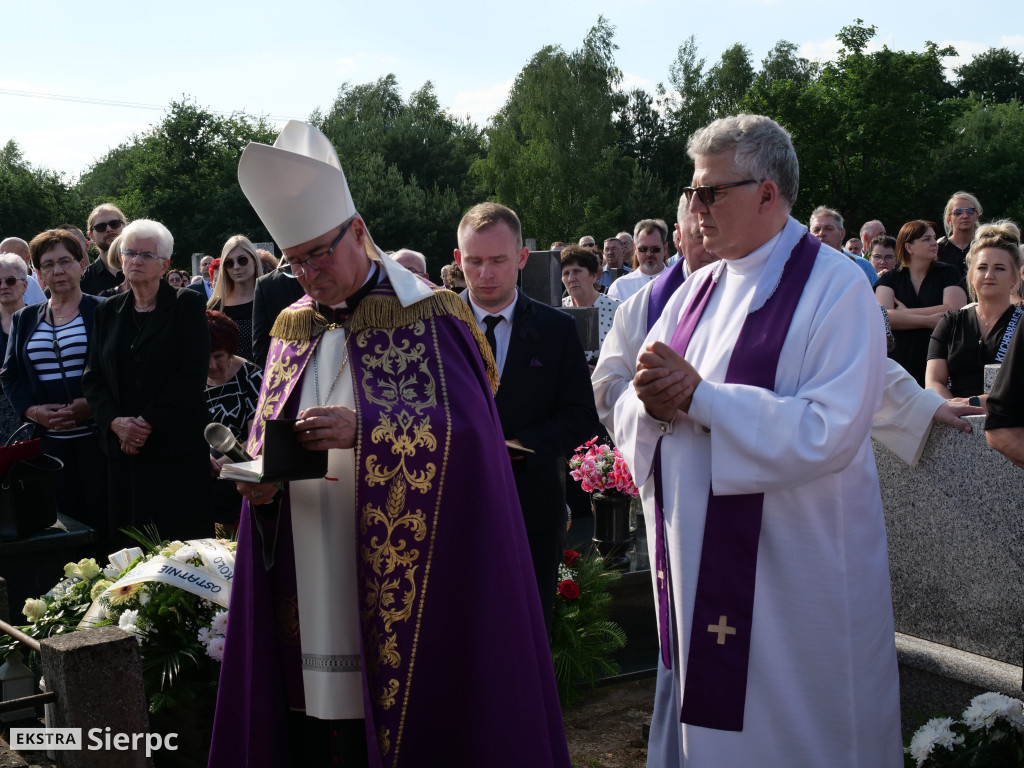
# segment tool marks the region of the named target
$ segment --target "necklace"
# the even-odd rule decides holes
[[[314,354],[313,367],[316,404],[319,406],[327,403],[340,379],[346,363],[348,354],[347,338],[343,349],[342,358],[338,372],[325,397],[323,403],[321,403],[318,375],[318,363],[320,348],[319,346]]]
[[[66,320],[74,317],[79,314],[79,307],[77,303],[71,313],[64,315],[57,315],[55,314],[53,301],[51,300],[49,304],[49,311],[51,319],[51,324],[55,324],[60,321]]]

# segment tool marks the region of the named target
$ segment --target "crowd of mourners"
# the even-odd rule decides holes
[[[44,451],[65,463],[54,488],[59,511],[96,529],[105,543],[116,541],[120,527],[155,522],[163,536],[193,535],[214,520],[230,525],[237,520],[241,499],[233,483],[217,479],[224,457],[205,442],[202,429],[211,421],[225,425],[243,445],[254,417],[273,319],[303,292],[273,255],[239,234],[224,242],[219,258],[202,257],[197,276],[170,266],[174,237],[159,221],[129,221],[116,206],[104,203],[91,212],[84,232],[69,223],[38,234],[28,242],[13,236],[0,242],[0,353],[3,357],[0,436],[41,436]],[[848,240],[840,212],[821,206],[810,216],[810,232],[858,264],[886,317],[890,355],[922,385],[937,391],[953,405],[985,408],[984,365],[1002,361],[1021,316],[1024,284],[1019,227],[1008,219],[981,224],[982,204],[969,192],[956,192],[942,211],[943,237],[933,221],[907,221],[893,238],[880,220],[868,221]],[[675,264],[685,277],[717,257],[700,246],[701,235],[657,219],[644,219],[633,230],[599,240],[587,234],[577,244],[551,243],[550,250],[560,254],[564,306],[598,308],[598,346],[585,351],[592,370],[619,305]],[[430,280],[424,254],[405,249],[392,253],[397,261],[422,278]],[[467,284],[460,265],[455,261],[441,269],[440,283],[461,292]],[[588,500],[572,496],[569,502],[584,509]],[[90,263],[90,246],[99,254]]]
[[[213,522],[236,523],[242,501],[233,484],[217,479],[224,456],[208,447],[203,431],[210,422],[224,424],[243,444],[253,420],[263,373],[253,349],[253,310],[257,278],[277,267],[277,260],[241,234],[227,239],[219,258],[203,257],[196,276],[170,267],[174,237],[162,223],[145,219],[129,222],[116,206],[104,203],[91,212],[84,232],[70,223],[39,233],[29,241],[10,236],[0,244],[0,348],[3,358],[0,434],[5,438],[41,437],[42,451],[63,461],[54,489],[58,512],[95,528],[103,546],[120,542],[120,528],[154,523],[163,537],[209,535]],[[90,243],[99,253],[90,264]]]
[[[855,262],[867,278],[885,315],[890,356],[922,385],[938,392],[953,405],[985,408],[984,365],[1001,363],[1024,310],[1024,261],[1018,224],[1006,219],[981,224],[982,205],[974,195],[960,190],[950,197],[942,214],[943,236],[934,222],[922,219],[905,222],[893,238],[879,219],[864,222],[857,236],[845,239],[844,219],[838,211],[822,206],[813,211],[808,225],[810,233]],[[621,232],[600,242],[587,234],[577,244],[551,243],[550,250],[560,253],[565,307],[598,307],[600,344],[604,340],[618,306],[675,263],[685,261],[687,236],[677,222],[669,245],[669,226],[658,218],[638,222],[633,234]],[[697,254],[692,265],[679,264],[685,276],[717,258],[700,246],[700,232],[693,232]],[[457,291],[462,278],[457,263],[441,270],[445,285]],[[599,355],[600,347],[587,353],[592,365]]]

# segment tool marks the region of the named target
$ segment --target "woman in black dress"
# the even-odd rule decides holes
[[[262,264],[255,247],[246,236],[236,235],[227,240],[223,247],[219,267],[219,275],[206,308],[224,313],[235,322],[239,330],[238,355],[250,361],[255,361],[252,348],[252,327],[253,303],[257,278],[262,274]]]
[[[122,232],[122,261],[130,290],[109,299],[96,309],[94,339],[82,384],[108,455],[110,471],[110,504],[113,529],[155,523],[163,537],[184,539],[213,534],[210,462],[203,431],[209,420],[205,391],[210,342],[203,297],[194,291],[173,288],[161,279],[173,252],[173,236],[161,223],[145,219],[132,222]]]
[[[977,302],[958,310],[945,313],[932,333],[927,365],[926,381],[928,387],[937,391],[954,405],[986,405],[987,396],[984,392],[984,368],[986,364],[1001,363],[1011,340],[1020,323],[1024,309],[1013,304],[1011,294],[1016,285],[1021,265],[1020,230],[1013,222],[1003,221],[980,226],[967,256],[967,277],[971,297]]]
[[[881,275],[875,287],[876,298],[879,304],[887,310],[895,341],[888,355],[907,370],[921,386],[925,387],[925,372],[931,332],[946,311],[958,310],[968,302],[959,269],[937,261],[938,247],[933,223],[927,221],[915,220],[904,224],[899,233],[896,244],[897,268]]]

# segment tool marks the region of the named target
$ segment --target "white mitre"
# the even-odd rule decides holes
[[[238,177],[241,188],[279,248],[284,250],[320,237],[357,214],[347,182],[335,149],[329,139],[315,127],[304,122],[292,120],[284,127],[273,146],[250,141],[239,160]],[[377,259],[380,253],[367,232],[366,249],[369,258]]]

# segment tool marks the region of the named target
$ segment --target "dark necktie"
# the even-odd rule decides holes
[[[484,322],[486,326],[485,336],[492,350],[496,363],[497,361],[497,356],[495,328],[502,320],[502,316],[496,315],[489,315],[484,318]]]

